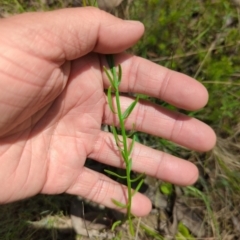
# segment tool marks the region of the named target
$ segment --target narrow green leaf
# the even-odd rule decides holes
[[[127,159],[127,157],[124,151],[125,150],[121,150],[121,154],[125,163],[126,163]]]
[[[128,138],[132,138],[135,134],[136,136],[137,134],[135,123],[133,123],[132,126],[132,128],[127,136]],[[139,138],[137,137],[137,135],[135,141],[136,140]]]
[[[127,176],[122,176],[116,173],[106,169],[104,169],[104,173],[105,172],[113,176],[123,179],[127,179]]]
[[[134,100],[135,101],[130,104],[130,105],[125,111],[122,116],[123,120],[126,120],[129,116],[133,110],[137,103],[139,99],[139,97],[138,97]]]
[[[133,183],[141,179],[141,178],[144,179],[145,177],[145,175],[146,174],[143,173],[139,174],[136,178],[132,179],[131,180],[132,184]]]
[[[132,221],[133,220],[129,220],[129,230],[131,235],[134,236],[135,236],[135,233]]]
[[[154,239],[159,240],[165,240],[165,238],[163,236],[159,235],[159,233],[151,228],[150,229],[147,225],[143,224],[140,224],[141,229],[148,235],[153,237]]]
[[[134,134],[131,142],[130,145],[128,152],[129,157],[130,156],[132,152],[134,146],[135,140],[135,136]]]
[[[135,192],[138,192],[144,182],[144,179],[141,179],[137,186],[135,190]]]
[[[120,64],[118,66],[118,86],[121,82],[122,78],[122,68]]]
[[[111,77],[106,67],[104,66],[103,68],[106,75],[107,75],[109,82],[110,80],[110,85],[112,86],[114,91],[116,90],[116,86],[114,84],[113,78]]]
[[[111,128],[111,132],[113,133],[115,141],[117,142],[115,143],[120,143],[118,142],[122,143],[123,142],[119,137],[115,126],[112,125]]]
[[[116,67],[114,67],[113,66],[112,71],[114,82],[115,87],[116,85],[116,91],[119,91],[118,87],[120,83],[117,76]]]
[[[113,80],[114,86],[116,91],[117,89],[117,88],[120,83],[120,81],[117,76],[116,69],[114,61],[114,59],[113,55],[106,55],[106,58],[111,72],[113,76]]]
[[[95,0],[94,3],[93,7],[94,6],[98,8],[98,5],[97,0]]]
[[[129,158],[128,161],[127,165],[127,169],[126,169],[130,175],[130,173],[132,168],[132,158]]]
[[[124,204],[114,199],[112,199],[112,202],[118,207],[123,208],[127,208],[128,206],[128,204]]]
[[[130,133],[125,136],[128,138],[133,138],[133,136],[138,132],[134,131],[130,131]]]
[[[111,126],[111,132],[113,133],[116,145],[117,145],[118,149],[122,156],[125,161],[125,155],[122,149],[119,145],[119,143],[122,143],[122,141],[119,137],[117,133],[117,131],[115,127],[116,126]]]
[[[111,111],[115,114],[116,114],[118,113],[114,110],[112,100],[111,85],[108,89],[107,95],[108,97],[108,103]]]
[[[186,239],[191,240],[195,240],[195,239],[190,233],[188,228],[180,221],[178,225],[178,234],[174,237],[176,237],[176,240]]]
[[[111,228],[111,231],[114,231],[115,230],[117,226],[119,226],[122,222],[123,221],[119,220],[115,222],[114,222]]]
[[[132,195],[133,196],[138,192],[142,185],[144,181],[144,179],[140,179],[142,180],[139,182]]]

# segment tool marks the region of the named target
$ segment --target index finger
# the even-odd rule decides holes
[[[123,92],[138,93],[145,94],[152,97],[158,98],[171,104],[179,108],[190,110],[195,110],[203,107],[207,103],[208,99],[208,93],[205,87],[201,83],[194,79],[188,76],[169,69],[142,58],[123,53],[114,56],[115,62],[116,65],[120,64],[122,68],[122,80],[120,86],[120,91]],[[109,81],[104,74],[103,80],[105,89],[109,86]],[[102,61],[103,65],[107,66],[106,60],[104,56],[102,56]]]
[[[53,61],[61,65],[64,60],[73,60],[83,56],[92,51],[100,53],[117,53],[121,52],[135,44],[143,34],[144,30],[143,24],[137,21],[128,21],[117,18],[110,14],[95,8],[88,7],[84,8],[69,8],[45,12],[26,13],[1,19],[0,24],[0,41],[1,53],[6,52],[4,48],[11,46],[22,51],[38,57]]]

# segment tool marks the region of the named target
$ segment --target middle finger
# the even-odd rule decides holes
[[[136,130],[167,139],[180,145],[194,150],[201,151],[207,151],[211,149],[214,145],[216,140],[215,134],[209,126],[202,122],[194,118],[189,117],[183,114],[163,108],[163,107],[145,100],[140,100],[137,104],[132,112],[125,122],[126,129],[131,130],[134,124]],[[106,103],[104,111],[103,124],[119,126],[119,122],[116,114],[112,113],[110,109],[108,104]],[[121,96],[120,100],[121,104],[122,112],[133,102],[133,98]],[[115,97],[113,97],[113,104],[115,101]]]

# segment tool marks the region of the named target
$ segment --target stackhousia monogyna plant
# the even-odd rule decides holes
[[[128,135],[125,126],[126,120],[132,112],[137,103],[139,99],[139,95],[135,99],[123,113],[121,109],[119,86],[121,82],[122,78],[122,70],[121,65],[115,66],[114,61],[113,55],[106,55],[106,59],[108,64],[108,69],[105,67],[103,67],[106,74],[108,78],[110,85],[107,92],[108,103],[112,113],[116,114],[118,118],[119,122],[119,130],[114,125],[110,126],[110,130],[113,134],[116,144],[120,154],[121,159],[125,165],[126,171],[124,176],[120,175],[117,173],[109,170],[105,170],[106,173],[115,177],[122,179],[126,182],[127,188],[127,202],[128,203],[124,204],[112,198],[113,203],[118,207],[126,210],[126,217],[129,224],[129,229],[131,234],[134,235],[134,229],[132,220],[134,217],[131,213],[132,199],[135,193],[137,193],[141,187],[144,181],[144,174],[139,174],[136,178],[132,179],[131,173],[132,167],[132,161],[131,154],[133,150],[134,144],[136,140],[136,135],[134,131],[134,123],[132,131]],[[97,0],[83,0],[83,5],[86,6],[88,5],[98,7]],[[114,230],[123,221],[117,221],[112,225],[112,230]],[[133,191],[132,187],[132,183],[137,183],[137,186]],[[113,105],[112,94],[115,94],[115,103]],[[133,138],[132,139],[129,145],[129,138]],[[113,107],[116,106],[116,109]],[[120,137],[118,133],[120,133]]]
[[[131,156],[134,146],[136,140],[136,136],[134,130],[134,123],[133,128],[129,135],[125,127],[125,122],[126,120],[132,112],[137,103],[139,99],[139,96],[130,104],[123,113],[121,109],[119,85],[120,86],[122,78],[122,70],[121,65],[115,66],[114,61],[114,57],[111,55],[106,55],[107,62],[109,66],[109,70],[104,66],[104,70],[108,78],[110,85],[107,92],[108,103],[112,113],[116,115],[119,121],[119,131],[113,124],[110,128],[115,140],[118,149],[120,154],[119,154],[125,166],[126,170],[126,175],[123,176],[108,170],[104,170],[109,174],[118,178],[122,179],[126,181],[128,195],[127,196],[127,203],[125,204],[121,203],[114,199],[112,199],[115,205],[121,208],[126,208],[127,214],[127,219],[129,223],[130,234],[134,235],[134,230],[132,222],[133,215],[131,214],[132,198],[138,191],[142,185],[144,180],[144,174],[140,174],[137,178],[131,179],[132,160]],[[137,187],[133,191],[132,186],[133,182],[138,182]],[[113,224],[113,229],[122,222],[118,221]],[[115,104],[113,101],[112,94],[116,95],[115,96]],[[129,142],[129,138],[132,137],[130,144]],[[120,131],[121,136],[117,135]]]

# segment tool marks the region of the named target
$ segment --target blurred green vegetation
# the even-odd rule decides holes
[[[134,48],[134,52],[159,64],[194,77],[200,81],[207,87],[210,96],[208,106],[202,111],[192,112],[188,115],[199,118],[212,126],[220,134],[226,137],[233,133],[235,125],[238,123],[240,110],[239,106],[240,87],[240,83],[239,79],[240,75],[240,57],[239,46],[240,32],[238,8],[230,1],[196,1],[152,0],[150,1],[136,1],[130,15],[144,22],[146,28],[146,32],[143,38]]]

